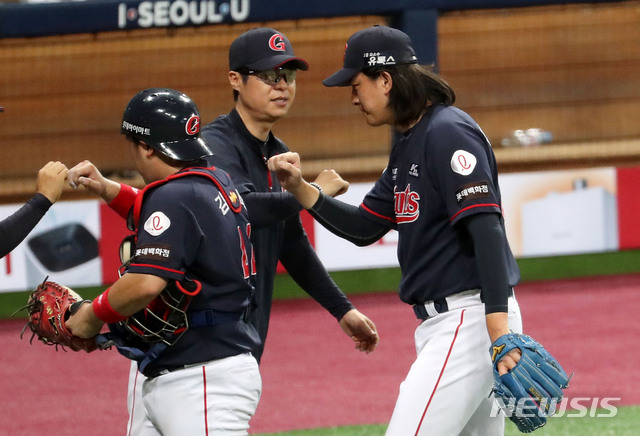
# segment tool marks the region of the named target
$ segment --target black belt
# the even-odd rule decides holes
[[[417,304],[413,306],[413,310],[417,318],[418,319],[424,321],[430,318],[429,314],[428,314],[424,304]],[[447,312],[449,310],[448,305],[446,299],[442,299],[440,300],[434,300],[434,306],[435,310],[440,314]]]
[[[425,304],[417,304],[412,306],[414,312],[418,320],[425,321],[435,315],[429,315],[426,309]],[[441,299],[433,301],[434,308],[438,314],[446,313],[449,309],[448,304],[446,298]],[[515,294],[513,288],[510,288],[509,293],[509,297],[511,297]]]
[[[159,376],[167,374],[176,370],[183,369],[186,367],[184,366],[179,366],[181,367],[167,368],[159,368],[145,371],[143,374],[144,374],[146,378],[151,379],[155,378]]]
[[[209,362],[205,361],[199,363],[169,367],[157,368],[149,370],[143,372],[146,378],[150,379],[155,378],[162,375],[168,374],[175,371],[190,368],[196,366],[203,366]],[[216,358],[211,360],[217,360]],[[223,357],[219,358],[222,359]]]

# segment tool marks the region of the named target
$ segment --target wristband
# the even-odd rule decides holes
[[[319,193],[323,193],[323,191],[321,187],[318,183],[314,182],[309,182],[309,184],[317,189],[318,189]]]
[[[136,198],[139,192],[138,190],[126,184],[120,183],[120,190],[116,196],[108,205],[111,209],[115,211],[117,214],[126,219],[128,215],[129,211],[133,206]]]
[[[108,295],[110,288],[106,288],[108,289],[101,294],[93,301],[92,306],[95,315],[103,322],[108,324],[123,321],[129,317],[122,315],[113,309],[108,300]]]

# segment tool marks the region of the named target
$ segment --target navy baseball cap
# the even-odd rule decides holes
[[[377,25],[354,33],[347,41],[345,49],[343,68],[321,82],[327,87],[340,86],[349,86],[354,76],[367,67],[418,63],[417,59],[409,36],[400,30],[384,26]]]
[[[303,59],[295,56],[292,45],[284,34],[272,28],[254,28],[242,34],[232,42],[229,51],[229,66],[232,71],[236,71],[243,68],[256,71],[261,71],[270,70],[282,66],[287,63],[292,63],[297,69],[304,70],[308,70],[308,63]]]

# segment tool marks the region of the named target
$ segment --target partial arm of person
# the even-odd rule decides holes
[[[460,223],[467,231],[472,238],[485,306],[487,328],[492,343],[501,336],[510,332],[508,322],[508,307],[509,289],[506,254],[503,248],[505,244],[506,236],[500,223],[500,216],[495,213],[478,213],[465,218]],[[506,373],[516,365],[521,355],[520,349],[514,349],[498,363],[498,370],[501,375]]]
[[[247,192],[242,194],[243,199],[247,207],[249,218],[253,228],[260,228],[270,226],[294,216],[298,214],[302,209],[301,205],[291,193],[286,192]],[[348,190],[349,183],[340,177],[338,173],[333,170],[323,170],[316,178],[314,182],[326,195],[333,196],[341,195]]]
[[[267,162],[267,166],[270,171],[276,172],[278,178],[282,186],[288,191],[292,193],[304,209],[311,209],[318,199],[321,193],[317,188],[311,185],[302,178],[302,174],[299,154],[294,152],[286,152],[271,157]]]
[[[79,163],[69,170],[69,183],[74,189],[79,186],[83,186],[92,194],[100,197],[116,212],[125,219],[134,203],[137,195],[139,191],[131,186],[114,181],[103,176],[94,164],[87,160]]]
[[[0,258],[4,257],[19,245],[28,235],[39,222],[53,204],[43,195],[37,192],[33,197],[26,202],[20,209],[10,216],[0,222]]]
[[[5,256],[18,246],[28,235],[39,222],[50,208],[61,196],[68,170],[63,163],[50,161],[39,170],[37,179],[36,192],[33,197],[26,202],[19,210],[4,220],[0,222],[0,258]]]
[[[338,236],[349,241],[358,246],[367,246],[377,241],[385,235],[390,229],[390,228],[366,219],[362,210],[357,207],[321,194],[316,202],[309,211],[314,218],[329,231]]]
[[[301,288],[311,296],[338,320],[343,331],[352,338],[358,350],[368,353],[374,351],[379,339],[374,323],[357,310],[353,306],[325,269],[309,241],[298,217],[293,217],[286,221],[280,260],[291,276]]]
[[[100,333],[104,323],[116,322],[124,319],[143,309],[161,293],[168,283],[166,279],[148,274],[126,273],[109,288],[94,300],[92,304],[83,304],[66,322],[67,328],[76,336],[83,338],[90,338]]]
[[[316,188],[320,187],[321,192],[331,197],[335,197],[343,194],[347,192],[350,184],[345,180],[334,170],[328,170],[326,169],[321,171],[313,182]]]
[[[251,224],[254,229],[259,228],[268,227],[298,214],[302,208],[297,200],[291,193],[285,192],[247,192],[242,194],[243,201],[245,203]]]
[[[340,201],[323,194],[318,189],[307,182],[302,177],[299,154],[291,152],[287,152],[270,158],[268,162],[269,169],[276,172],[281,183],[285,188],[294,195],[303,208],[308,209],[314,218],[331,232],[359,246],[369,245],[378,240],[388,232],[389,228],[366,219],[358,207]]]
[[[490,352],[494,375],[493,394],[501,405],[518,404],[523,413],[508,415],[521,432],[528,433],[543,425],[554,410],[548,410],[549,414],[539,414],[539,410],[546,410],[550,404],[559,404],[563,398],[562,390],[568,387],[571,376],[568,376],[557,360],[534,339],[525,335],[513,334],[509,331],[508,320],[508,292],[509,288],[505,247],[506,239],[503,228],[500,223],[500,214],[495,213],[480,213],[462,219],[459,224],[464,225],[472,237],[486,310],[486,322],[491,342]]]

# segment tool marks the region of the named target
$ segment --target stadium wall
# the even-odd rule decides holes
[[[374,24],[390,24],[399,17],[389,14],[261,22],[224,23],[189,27],[154,28],[34,37],[5,37],[0,40],[0,105],[6,109],[0,116],[0,203],[21,201],[30,196],[36,171],[49,160],[56,159],[71,165],[88,158],[111,176],[139,184],[130,162],[120,148],[119,123],[122,109],[132,94],[148,86],[169,86],[186,92],[196,100],[206,121],[230,110],[232,103],[226,79],[228,45],[237,34],[257,24],[278,27],[294,41],[297,53],[309,61],[312,69],[299,75],[297,100],[289,116],[276,126],[275,133],[304,156],[309,177],[330,165],[352,181],[374,180],[385,165],[391,135],[386,128],[369,129],[349,102],[347,90],[324,88],[319,81],[339,67],[344,43],[351,33]],[[634,115],[640,101],[640,2],[626,1],[492,9],[441,10],[432,29],[437,31],[437,67],[458,93],[457,105],[474,116],[494,145],[501,172],[611,165],[636,165],[640,163],[640,125]],[[542,147],[501,147],[501,141],[515,129],[541,128],[551,132],[554,140]],[[22,11],[64,7],[60,4],[34,5],[0,3],[0,19],[8,21],[10,6]],[[82,193],[68,191],[65,198],[82,199]],[[415,6],[414,2],[396,2],[402,6]],[[97,0],[94,5],[114,3]],[[499,1],[482,4],[498,6]]]

